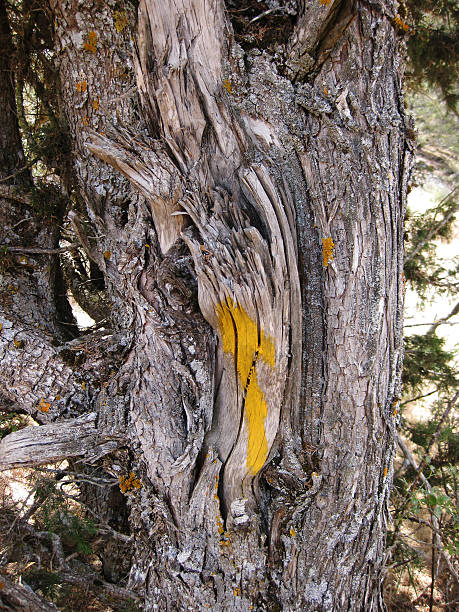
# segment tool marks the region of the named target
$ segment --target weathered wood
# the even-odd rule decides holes
[[[0,575],[0,603],[3,610],[21,610],[21,612],[57,612],[58,608],[52,603],[46,600],[38,594],[34,593],[32,589],[25,586],[13,583],[10,579],[3,575]]]
[[[22,467],[33,466],[60,461],[72,457],[82,457],[84,461],[90,463],[111,452],[119,446],[119,440],[111,440],[99,435],[96,425],[97,413],[91,413],[79,418],[35,427],[27,427],[11,433],[0,441],[0,470]]]

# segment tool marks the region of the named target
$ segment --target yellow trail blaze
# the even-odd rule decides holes
[[[256,322],[252,320],[242,307],[228,297],[225,302],[220,303],[217,307],[219,326],[224,352],[232,354],[235,361],[238,375],[245,391],[245,416],[248,426],[247,466],[254,476],[262,468],[267,458],[268,448],[264,423],[267,413],[267,405],[265,396],[259,385],[256,372],[256,361],[261,358],[274,369],[275,363],[275,354],[273,341],[260,330],[260,334]]]

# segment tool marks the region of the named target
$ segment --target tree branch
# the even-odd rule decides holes
[[[441,221],[430,230],[424,240],[417,245],[405,258],[404,263],[405,264],[410,261],[413,257],[419,253],[422,249],[454,215],[459,208],[459,203],[453,207]],[[445,202],[453,196],[456,191],[457,191],[458,187],[457,186],[439,203],[438,207]]]
[[[49,424],[38,427],[29,427],[13,432],[0,441],[0,470],[51,463],[71,457],[85,456],[85,461],[91,462],[111,452],[119,446],[120,442],[102,434],[96,429],[96,413],[91,413],[77,419],[73,419],[63,422]]]
[[[451,311],[450,313],[443,318],[439,320],[434,322],[427,332],[427,334],[433,334],[437,328],[439,326],[446,323],[448,320],[454,316],[459,313],[459,302],[458,302]]]

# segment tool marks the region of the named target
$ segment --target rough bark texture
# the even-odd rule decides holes
[[[215,0],[140,0],[137,15],[131,3],[49,0],[54,19],[62,98],[70,130],[75,172],[97,239],[82,237],[88,255],[104,273],[122,352],[120,365],[92,385],[90,395],[72,415],[97,410],[99,436],[131,448],[130,469],[142,478],[143,488],[129,496],[135,550],[129,585],[145,599],[144,610],[382,610],[381,587],[384,543],[394,441],[393,401],[397,398],[401,363],[402,269],[402,227],[410,158],[400,83],[402,72],[394,4],[391,0],[265,3],[285,8],[295,26],[289,39],[263,46],[233,33],[230,13],[250,3]],[[54,369],[65,382],[67,406],[75,403],[71,384],[82,386],[74,367]],[[22,377],[41,402],[33,368]],[[19,403],[14,387],[4,394]],[[95,382],[97,368],[88,364]]]

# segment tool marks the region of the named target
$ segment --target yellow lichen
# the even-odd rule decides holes
[[[93,100],[93,109],[96,111],[98,111],[100,107],[100,98],[98,97]]]
[[[128,24],[128,19],[127,12],[125,11],[114,11],[114,22],[115,28],[118,33],[122,32]]]
[[[240,589],[239,587],[235,587],[233,591],[233,595],[236,597],[240,595]]]
[[[330,261],[333,261],[334,257],[333,256],[334,243],[331,237],[326,237],[328,238],[322,238],[323,248],[323,263],[324,267],[327,267]]]
[[[84,380],[81,384],[83,390],[86,390],[86,383]]]
[[[264,423],[267,416],[267,405],[265,396],[259,385],[256,370],[257,360],[261,359],[274,369],[275,363],[275,352],[273,340],[264,333],[239,304],[233,302],[232,298],[228,298],[217,306],[217,312],[220,331],[224,352],[232,354],[235,361],[238,375],[245,392],[245,411],[244,415],[248,428],[248,444],[246,465],[254,476],[263,467],[268,453],[268,448]]]
[[[111,258],[111,251],[107,250],[104,253],[104,258],[108,260],[112,259]]]
[[[331,0],[319,0],[319,2],[321,5],[328,6],[331,2]]]
[[[295,537],[296,533],[293,527],[290,528],[290,533],[291,537]]]
[[[83,115],[82,121],[85,126],[88,126],[89,124],[89,119],[87,115],[85,115],[84,117]]]
[[[128,476],[119,476],[119,487],[122,493],[128,492],[134,489],[140,489],[142,486],[141,480],[137,478],[134,472],[130,472]]]
[[[97,42],[98,38],[97,34],[93,31],[91,30],[88,35],[87,40],[83,45],[84,50],[85,50],[92,53],[96,53],[97,49]]]

